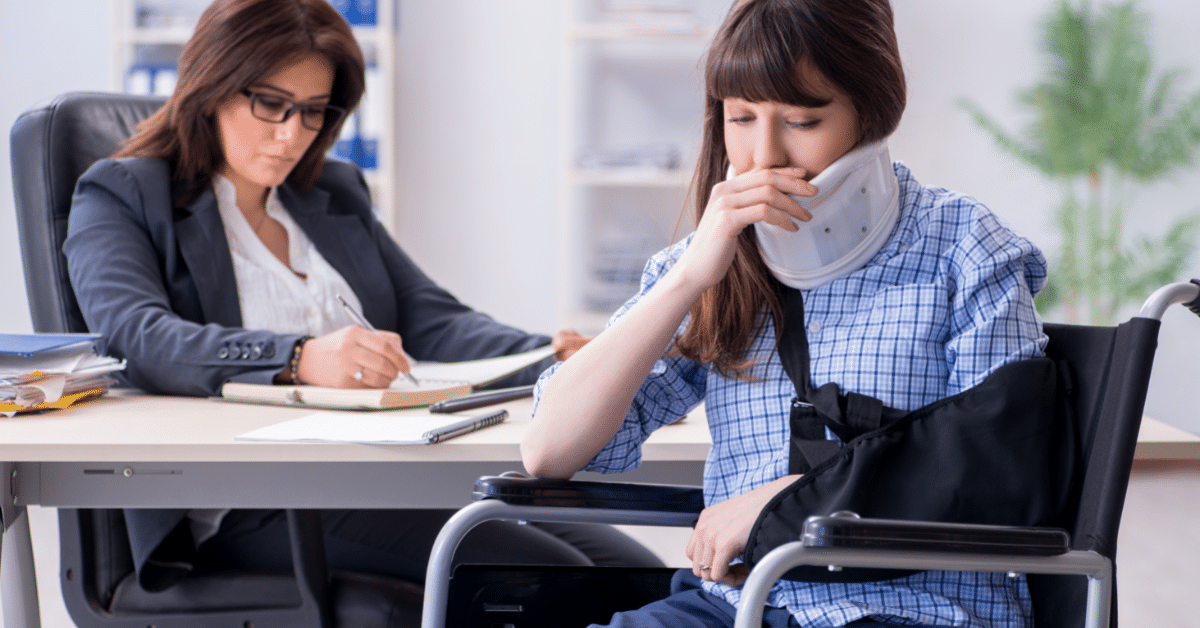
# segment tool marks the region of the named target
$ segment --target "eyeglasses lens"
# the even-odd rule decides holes
[[[324,127],[327,117],[327,111],[332,112],[332,108],[320,105],[299,105],[288,100],[263,94],[251,93],[251,112],[255,117],[268,122],[279,123],[285,122],[293,113],[299,113],[302,125],[310,130],[319,131]]]

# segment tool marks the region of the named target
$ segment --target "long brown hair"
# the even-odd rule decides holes
[[[165,105],[138,127],[138,132],[113,156],[163,158],[170,163],[175,181],[190,182],[184,195],[176,200],[177,207],[188,203],[210,186],[213,176],[225,164],[215,115],[221,105],[244,89],[312,52],[323,55],[335,68],[330,104],[350,110],[358,105],[365,87],[365,62],[349,25],[327,0],[216,0],[204,12],[180,57],[177,87]],[[338,137],[343,121],[324,126],[288,178],[303,191],[311,188],[322,172],[324,156]]]
[[[815,85],[806,85],[800,63],[809,63],[825,80],[848,95],[858,117],[859,145],[879,140],[891,134],[898,124],[906,101],[906,85],[893,26],[893,14],[888,0],[743,0],[735,4],[716,35],[705,61],[706,96],[704,134],[694,182],[695,220],[699,224],[714,186],[725,178],[729,165],[724,138],[723,99],[733,97],[753,102],[771,101],[816,108],[830,102]],[[740,234],[733,263],[723,279],[703,294],[691,310],[691,323],[676,345],[681,354],[697,361],[712,363],[720,373],[741,375],[753,364],[746,357],[754,337],[770,315],[778,327],[782,317],[774,280],[760,257],[753,229],[746,229]]]

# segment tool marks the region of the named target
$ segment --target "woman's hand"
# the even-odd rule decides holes
[[[555,358],[559,361],[564,361],[570,357],[590,341],[594,337],[581,335],[573,329],[567,328],[558,330],[552,339],[551,345],[555,350]]]
[[[700,292],[717,283],[724,277],[733,259],[739,234],[748,226],[761,221],[792,231],[799,229],[792,220],[811,221],[811,214],[788,195],[813,196],[818,192],[816,188],[803,179],[805,170],[797,168],[779,168],[751,171],[719,183],[714,186],[703,216],[688,248],[676,266],[686,282]]]
[[[383,388],[389,386],[401,372],[408,372],[410,367],[407,359],[403,354],[400,335],[389,331],[371,331],[356,325],[352,325],[305,342],[297,368],[297,376],[303,383],[340,388]]]
[[[686,548],[686,553],[693,564],[693,573],[704,580],[710,580],[733,586],[742,586],[750,570],[743,564],[730,565],[744,550],[751,530],[760,513],[771,499],[801,476],[793,475],[780,478],[766,485],[707,508],[702,511]]]

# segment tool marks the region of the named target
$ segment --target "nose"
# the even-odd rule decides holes
[[[757,136],[755,142],[753,157],[755,169],[781,168],[789,165],[789,160],[783,139],[784,130],[778,122],[772,122],[759,125]]]
[[[275,124],[275,139],[282,141],[291,140],[298,136],[300,130],[301,120],[301,116],[299,112],[295,112],[282,122]]]

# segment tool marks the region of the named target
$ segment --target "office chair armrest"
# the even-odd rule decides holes
[[[511,505],[571,508],[582,508],[699,514],[704,507],[702,488],[674,485],[542,479],[537,478],[502,476],[484,476],[477,480],[472,496],[475,501],[490,499],[502,501]]]

